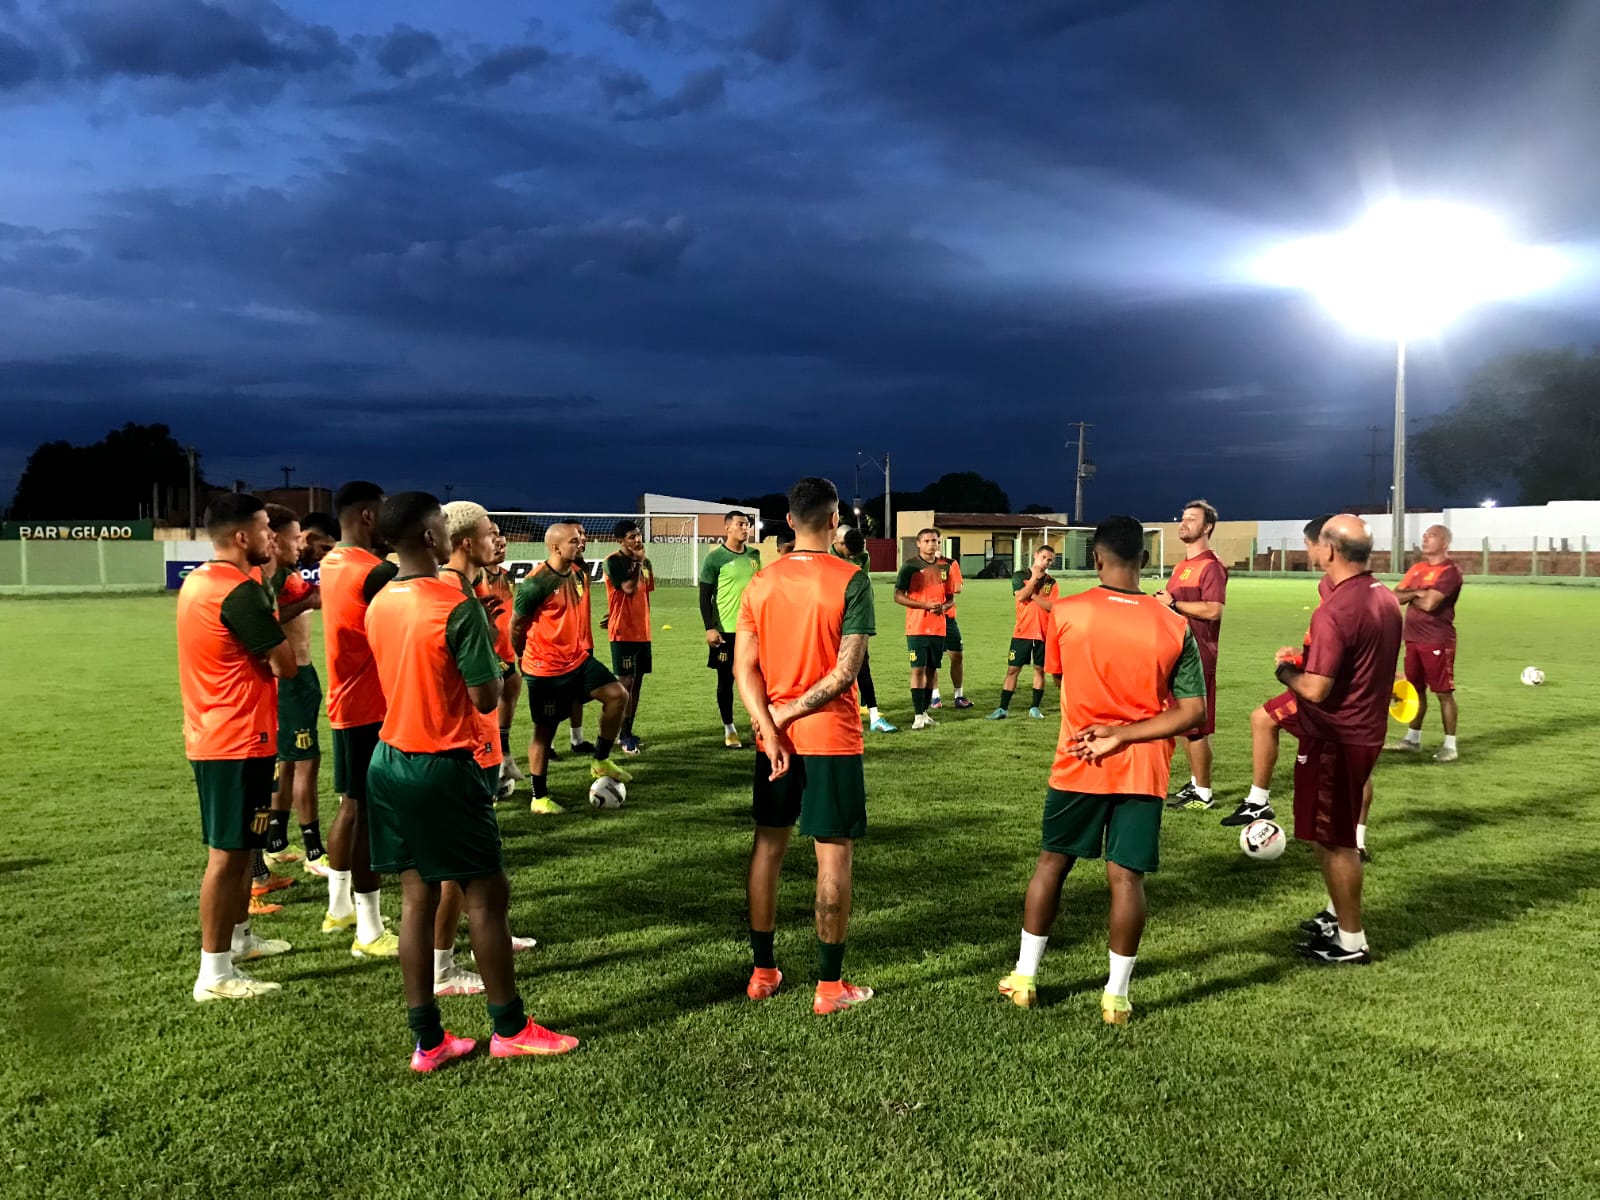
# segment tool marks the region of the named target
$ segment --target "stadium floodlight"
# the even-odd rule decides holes
[[[1439,333],[1447,323],[1478,304],[1531,294],[1554,283],[1564,269],[1561,257],[1553,248],[1517,245],[1507,238],[1493,218],[1473,208],[1441,202],[1413,203],[1390,201],[1376,207],[1344,233],[1309,238],[1276,248],[1257,262],[1257,274],[1266,283],[1303,289],[1315,295],[1332,314],[1352,330],[1393,338],[1397,344],[1390,571],[1402,572],[1405,544],[1405,373],[1407,340]]]
[[[1497,501],[1493,498],[1486,498],[1480,503],[1480,507],[1486,509],[1494,509],[1497,505]]]

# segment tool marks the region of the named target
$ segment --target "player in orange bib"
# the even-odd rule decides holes
[[[906,608],[906,634],[914,715],[912,730],[932,728],[937,723],[928,714],[938,670],[943,660],[947,622],[946,614],[954,603],[949,587],[950,577],[949,561],[938,554],[940,535],[937,529],[927,528],[918,531],[917,554],[905,562],[898,573],[894,594],[894,602]]]
[[[203,837],[210,851],[200,893],[201,966],[191,994],[198,1002],[252,998],[279,989],[279,984],[257,981],[237,971],[235,964],[288,952],[289,943],[254,937],[247,912],[252,857],[264,845],[269,819],[277,735],[277,691],[273,676],[292,680],[297,669],[293,650],[273,614],[271,602],[255,573],[271,559],[272,537],[265,508],[255,496],[229,493],[208,505],[204,522],[216,556],[187,575],[177,601],[177,652],[185,750],[199,794]]]
[[[605,624],[611,648],[613,670],[630,696],[617,745],[627,754],[638,755],[643,747],[634,731],[644,677],[653,672],[653,652],[650,617],[650,597],[655,588],[654,568],[646,554],[643,531],[637,521],[626,519],[616,525],[614,535],[620,544],[619,550],[608,557],[604,565],[608,609]]]
[[[853,844],[867,831],[862,737],[855,677],[875,628],[870,579],[859,566],[830,553],[831,532],[838,522],[838,493],[831,481],[816,477],[801,479],[790,489],[788,521],[796,533],[795,549],[755,575],[742,598],[737,624],[734,673],[758,743],[751,808],[756,827],[747,881],[753,967],[746,994],[757,1001],[774,995],[782,981],[773,950],[779,876],[793,825],[812,838],[817,859],[816,914],[818,965],[813,1011],[823,1016],[872,999],[873,990],[843,981],[842,968],[852,896]]]
[[[1128,988],[1146,918],[1143,876],[1157,868],[1161,814],[1169,776],[1173,737],[1204,722],[1206,688],[1200,654],[1191,630],[1162,602],[1139,591],[1139,575],[1147,559],[1142,526],[1131,517],[1114,516],[1098,525],[1091,545],[1101,586],[1054,603],[1052,624],[1064,670],[1060,735],[1044,809],[1043,844],[1026,896],[1020,953],[1015,971],[1000,982],[999,991],[1022,1008],[1034,1005],[1036,973],[1057,913],[1064,879],[1078,858],[1107,858],[1106,876],[1111,895],[1109,977],[1100,1002],[1104,1021],[1123,1025],[1131,1016]]]
[[[501,753],[500,780],[496,795],[504,800],[514,793],[516,784],[526,778],[517,763],[511,748],[510,735],[522,689],[522,680],[511,643],[510,630],[515,582],[505,567],[507,540],[496,523],[489,519],[489,526],[492,531],[491,555],[473,584],[475,594],[484,601],[495,632],[495,649],[503,664],[502,689],[497,722]]]

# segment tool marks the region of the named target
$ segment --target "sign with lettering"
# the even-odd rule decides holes
[[[148,520],[119,521],[81,520],[66,521],[13,521],[0,523],[0,540],[61,541],[153,541],[153,523]]]

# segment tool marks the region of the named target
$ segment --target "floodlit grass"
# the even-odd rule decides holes
[[[993,990],[1013,960],[1057,716],[989,725],[1011,624],[1007,586],[978,582],[961,602],[972,712],[944,711],[938,729],[869,742],[870,833],[860,847],[847,976],[880,990],[868,1007],[825,1020],[811,1016],[810,849],[797,841],[782,892],[778,952],[789,982],[773,1002],[748,1003],[743,893],[750,755],[724,752],[691,591],[657,592],[657,664],[638,727],[648,743],[626,811],[598,815],[583,804],[583,764],[564,759],[551,776],[556,797],[579,806],[557,820],[502,806],[515,927],[542,942],[517,965],[531,1013],[586,1043],[564,1061],[475,1060],[432,1077],[412,1077],[397,965],[351,959],[347,938],[320,935],[324,886],[303,876],[260,930],[295,942],[295,953],[251,968],[285,990],[260,1002],[197,1006],[188,998],[198,955],[196,904],[203,855],[192,783],[182,757],[170,597],[0,601],[4,838],[0,851],[0,1194],[65,1196],[990,1196],[1600,1195],[1600,904],[1599,596],[1575,589],[1467,588],[1461,611],[1461,762],[1384,761],[1372,827],[1367,926],[1378,960],[1370,969],[1314,970],[1290,954],[1292,928],[1323,899],[1310,850],[1297,844],[1275,865],[1248,864],[1215,816],[1171,815],[1126,1030],[1103,1027],[1096,1006],[1105,963],[1103,870],[1084,863],[1069,881],[1034,1012],[1015,1010]],[[1236,581],[1224,629],[1216,780],[1229,807],[1248,784],[1248,711],[1272,692],[1271,651],[1301,635],[1315,590],[1306,581]],[[880,581],[874,669],[888,716],[910,725],[899,612]],[[482,998],[444,999],[447,1025],[487,1038]],[[1543,690],[1517,683],[1529,662],[1549,672]],[[1290,743],[1277,780],[1286,807]]]

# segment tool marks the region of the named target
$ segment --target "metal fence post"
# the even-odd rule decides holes
[[[1538,568],[1538,555],[1537,536],[1532,537],[1530,556],[1530,577],[1537,577],[1539,573]]]
[[[105,538],[96,538],[98,571],[100,584],[104,591],[108,585],[105,556]]]
[[[1579,578],[1587,577],[1587,535],[1580,537],[1579,560]]]
[[[1482,574],[1486,576],[1490,574],[1490,544],[1489,539],[1487,536],[1482,539]]]
[[[19,549],[20,583],[23,593],[28,589],[28,539],[24,538],[19,540]]]

